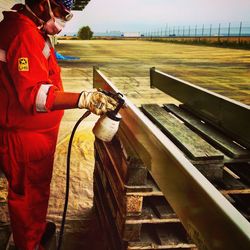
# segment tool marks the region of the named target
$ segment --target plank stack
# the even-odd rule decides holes
[[[226,135],[217,128],[207,121],[191,112],[183,105],[177,106],[173,104],[164,104],[162,107],[157,104],[144,104],[141,109],[145,115],[149,117],[162,131],[167,136],[175,143],[191,163],[226,197],[247,220],[250,220],[250,150],[243,146],[230,136]]]
[[[94,188],[94,205],[105,237],[105,249],[110,250],[145,249],[170,249],[174,248],[181,249],[192,249],[196,247],[191,241],[181,223],[160,190],[147,169],[134,149],[131,143],[121,130],[118,135],[109,144],[96,139],[95,144],[95,153]]]

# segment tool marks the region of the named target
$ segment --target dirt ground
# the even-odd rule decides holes
[[[249,78],[250,68],[250,51],[207,47],[139,41],[70,41],[60,40],[56,48],[58,52],[65,56],[78,56],[80,60],[64,61],[59,62],[62,69],[62,75],[65,91],[77,92],[92,88],[92,66],[99,66],[101,70],[118,88],[124,94],[136,104],[149,103],[177,102],[156,89],[150,89],[149,82],[149,67],[155,67],[162,71],[247,104],[250,104],[250,82]],[[94,158],[93,146],[94,138],[91,130],[98,116],[90,115],[80,126],[76,134],[72,149],[70,197],[67,217],[66,234],[64,245],[64,250],[76,250],[80,249],[93,250],[102,250],[102,236],[93,208],[93,180]],[[65,177],[67,146],[70,134],[75,123],[84,111],[80,110],[66,110],[60,129],[55,160],[53,178],[51,186],[51,194],[48,219],[55,221],[59,228],[64,202]],[[7,221],[6,209],[2,208],[1,218]]]

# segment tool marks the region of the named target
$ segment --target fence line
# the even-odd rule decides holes
[[[243,25],[242,21],[236,26],[232,26],[230,22],[227,27],[222,27],[221,24],[215,26],[215,25],[210,24],[209,27],[205,27],[204,23],[201,27],[198,27],[198,25],[192,26],[171,26],[173,27],[166,25],[166,29],[160,28],[162,29],[150,30],[145,32],[141,32],[141,36],[150,37],[229,37],[234,36],[238,37],[249,36],[250,38],[250,26]]]

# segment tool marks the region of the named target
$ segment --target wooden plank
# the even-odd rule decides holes
[[[121,249],[122,249],[121,245],[121,241],[114,222],[112,219],[106,203],[102,200],[100,192],[97,185],[94,185],[94,194],[95,194],[94,198],[95,206],[97,209],[100,216],[99,215],[99,220],[102,222],[104,230],[105,236],[106,234],[106,239],[108,239],[108,245],[112,250]]]
[[[156,183],[153,179],[150,173],[148,172],[146,184],[146,186],[141,189],[140,186],[127,186],[125,185],[127,194],[131,194],[143,196],[163,196],[163,194],[159,188]]]
[[[141,229],[142,225],[141,223],[129,224],[125,223],[127,224],[124,224],[124,228],[122,238],[125,241],[140,241],[141,235]]]
[[[197,117],[173,104],[163,104],[164,108],[165,108],[176,116],[183,121],[184,121],[187,126],[196,132],[197,132],[210,143],[217,148],[221,149],[223,152],[233,158],[250,158],[250,151],[245,148],[241,147],[235,143],[234,144],[233,139],[232,139],[225,135],[217,129],[206,123]]]
[[[166,200],[164,197],[149,197],[149,202],[154,212],[157,216],[159,218],[164,219],[177,218],[176,215],[170,205]]]
[[[130,142],[127,137],[126,134],[123,133],[122,129],[119,129],[118,134],[115,138],[119,141],[120,145],[120,147],[126,160],[128,169],[127,176],[127,180],[126,185],[135,186],[144,186],[146,185],[147,175],[147,169],[145,165],[142,161],[138,154],[137,154],[135,149],[133,147],[133,142]]]
[[[137,242],[128,242],[128,249],[180,249],[188,249],[195,248],[195,244],[188,242],[185,238],[185,241],[182,241],[182,237],[179,236],[180,232],[177,231],[177,234],[174,236],[169,233],[167,234],[172,237],[168,239],[162,239],[164,238],[159,239],[159,235],[157,233],[157,228],[155,231],[155,226],[145,224],[142,227],[141,240]],[[172,231],[171,226],[168,231],[170,232]],[[165,236],[166,234],[166,228],[164,234]],[[159,244],[161,240],[163,244]],[[157,227],[158,229],[158,224]]]
[[[123,207],[121,207],[121,204],[117,202],[114,196],[110,185],[108,181],[104,181],[106,184],[106,188],[104,188],[103,183],[100,172],[101,172],[99,165],[100,164],[96,164],[96,168],[94,174],[95,185],[100,194],[103,203],[106,204],[106,209],[108,209],[110,214],[111,218],[115,224],[121,238],[126,241],[133,240],[140,240],[141,223],[136,220],[136,214],[138,218],[141,214],[143,197],[139,196],[128,196],[128,197],[123,194],[127,204],[123,203]],[[126,219],[126,216],[130,216],[132,214],[136,223],[125,223]],[[126,210],[127,207],[127,212]]]
[[[122,236],[123,232],[123,227],[125,220],[125,208],[124,210],[125,205],[122,206],[123,202],[117,202],[113,192],[107,180],[103,181],[100,174],[100,170],[98,170],[98,166],[96,163],[96,167],[94,171],[94,179],[95,183],[94,184],[101,194],[102,199],[106,204],[110,213],[112,220],[115,222],[117,229]],[[107,183],[106,184],[106,187],[103,186],[103,182]],[[105,177],[105,175],[103,179],[107,178]]]
[[[144,197],[142,211],[141,215],[138,217],[130,217],[126,219],[126,224],[146,224],[144,223],[151,224],[167,223],[174,222],[180,222],[179,217],[178,219],[176,215],[170,207],[169,204],[167,205],[163,202],[154,202],[154,204],[153,204],[151,199],[157,198],[161,198],[161,200],[165,200],[165,198],[163,197]],[[154,208],[157,207],[158,209]],[[164,203],[163,204],[163,205],[160,204]]]
[[[117,173],[114,169],[110,160],[108,156],[102,143],[95,141],[95,147],[96,153],[95,151],[96,156],[96,160],[100,159],[100,164],[99,164],[103,169],[112,189],[113,192],[116,198],[118,204],[121,203],[121,207],[123,207],[123,193],[125,192],[125,188],[121,179]]]
[[[217,150],[183,124],[181,123],[162,108],[156,104],[146,104],[142,105],[142,109],[174,142],[187,156],[194,160],[207,159],[212,159],[223,160],[223,154]]]
[[[98,157],[96,157],[96,162],[95,166],[98,170],[102,180],[103,186],[105,185],[107,191],[108,189],[111,194],[112,194],[113,200],[121,216],[138,216],[140,215],[142,210],[143,198],[140,194],[134,193],[133,192],[127,193],[123,190],[116,185],[116,179],[114,175],[112,175],[112,167],[108,167],[107,163],[104,167],[98,160]],[[97,152],[96,155],[98,156]]]
[[[151,246],[151,249],[153,249],[153,246],[157,245],[157,240],[154,230],[153,232],[153,227],[148,225],[143,225],[141,231],[141,237],[140,241],[132,241],[128,242],[128,249],[148,249],[145,247]]]
[[[126,198],[126,212],[127,216],[129,216],[140,215],[142,211],[143,197],[138,195],[126,195],[125,200]]]
[[[133,241],[140,240],[141,227],[142,223],[127,224],[125,223],[126,215],[130,213],[134,215],[139,212],[137,211],[142,209],[139,207],[142,206],[142,197],[129,197],[129,198],[127,206],[130,210],[123,214],[120,213],[120,210],[124,210],[123,208],[119,209],[120,205],[116,203],[115,199],[112,193],[112,191],[108,182],[107,183],[106,189],[103,188],[102,182],[99,174],[99,170],[94,172],[95,187],[94,187],[97,191],[99,195],[99,198],[104,205],[105,207],[105,212],[109,211],[110,219],[115,224],[115,228],[116,228],[119,234],[121,239],[127,241]]]
[[[130,153],[134,150],[130,149],[130,152],[129,150],[130,155],[124,155],[125,150],[124,149],[124,143],[122,146],[118,137],[115,137],[112,141],[111,143],[103,143],[103,144],[116,172],[120,177],[124,184],[124,185],[133,186],[131,185],[137,186],[142,185],[140,186],[145,186],[147,177],[147,169],[139,157],[134,153]],[[130,146],[129,144],[128,144],[126,144],[126,147],[127,151]]]
[[[162,224],[155,226],[155,229],[160,245],[167,245],[173,248],[175,248],[183,244],[188,244],[190,243],[186,232],[181,224],[174,223],[172,224]]]
[[[247,189],[237,189],[223,190],[219,190],[223,195],[236,194],[250,194],[250,190],[249,188]]]

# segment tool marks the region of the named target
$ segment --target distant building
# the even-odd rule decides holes
[[[122,34],[122,32],[118,31],[108,31],[104,32],[94,32],[93,36],[98,37],[120,37]]]
[[[121,35],[124,37],[140,37],[141,35],[141,33],[139,32],[125,32]]]

